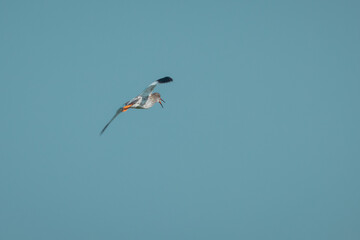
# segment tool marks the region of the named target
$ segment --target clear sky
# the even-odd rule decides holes
[[[360,93],[360,1],[155,1],[30,1],[0,0],[0,104],[1,108],[0,163],[0,240],[95,239],[179,239],[248,239],[317,239],[360,239]],[[122,104],[138,94],[153,81],[164,76],[171,76],[175,81],[156,88],[166,102],[163,110],[159,104],[148,110],[130,110],[120,115],[100,137],[99,132]]]

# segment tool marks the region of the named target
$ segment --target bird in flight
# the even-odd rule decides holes
[[[125,103],[124,106],[120,107],[112,118],[105,126],[100,133],[100,136],[104,132],[111,122],[121,113],[126,111],[130,108],[143,109],[147,109],[152,107],[155,103],[159,102],[161,106],[162,107],[163,107],[162,102],[165,102],[161,97],[159,93],[152,93],[155,87],[159,84],[167,83],[173,81],[172,77],[165,77],[157,80],[152,83],[139,95],[135,97],[131,100]]]

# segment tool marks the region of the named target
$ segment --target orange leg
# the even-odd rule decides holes
[[[122,112],[124,112],[128,110],[133,104],[129,104],[131,105],[124,106]]]

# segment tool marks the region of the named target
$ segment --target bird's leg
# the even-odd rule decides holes
[[[129,104],[131,105],[124,106],[122,112],[124,112],[128,110],[133,104]]]

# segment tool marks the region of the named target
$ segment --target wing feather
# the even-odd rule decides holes
[[[166,77],[159,79],[150,84],[140,95],[140,96],[144,97],[150,95],[153,91],[157,84],[161,84],[166,83],[173,81],[174,80],[170,77]]]
[[[123,107],[121,107],[121,109],[120,107],[112,118],[105,126],[100,133],[101,136],[103,133],[112,121],[123,111]]]

